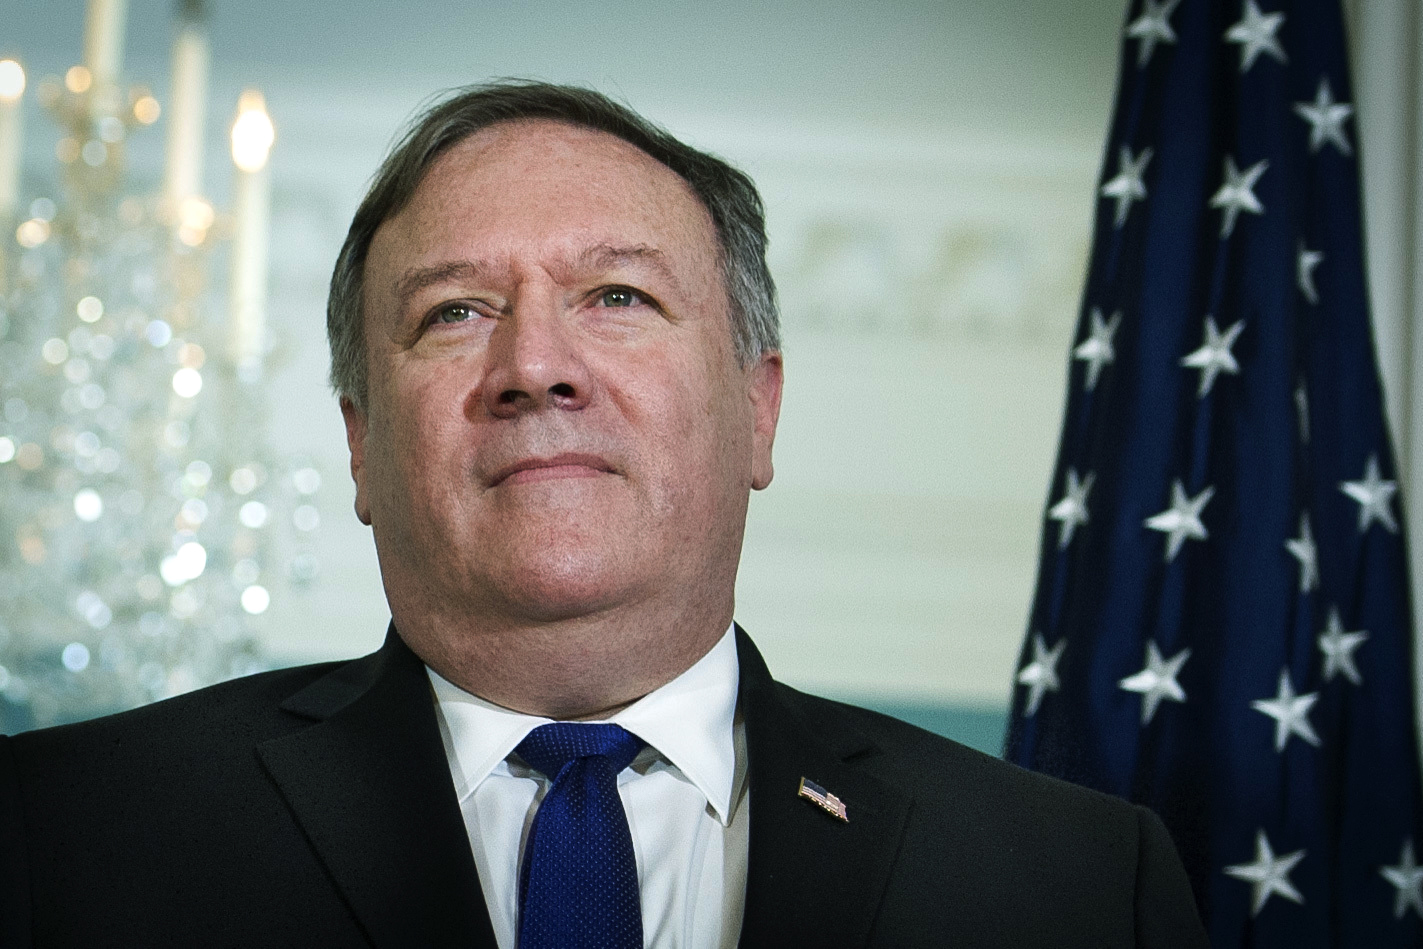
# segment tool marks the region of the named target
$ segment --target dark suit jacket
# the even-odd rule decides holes
[[[421,662],[392,631],[382,649],[362,659],[272,672],[228,683],[109,718],[0,739],[0,947],[201,946],[404,947],[495,946],[438,728],[431,691]],[[738,631],[751,793],[749,867],[742,946],[1205,947],[1184,872],[1160,821],[1143,809],[1019,769],[883,715],[799,693],[774,681],[749,639]],[[844,824],[796,795],[805,776],[843,799],[850,819]]]

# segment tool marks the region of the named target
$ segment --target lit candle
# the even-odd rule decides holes
[[[15,210],[18,199],[23,118],[22,109],[22,96],[26,82],[24,70],[17,61],[0,59],[0,223],[9,221]]]
[[[205,119],[205,104],[209,62],[209,45],[204,23],[205,13],[201,0],[185,0],[180,9],[180,23],[173,47],[173,65],[163,193],[169,207],[176,211],[184,199],[202,193],[203,132]]]
[[[232,156],[236,168],[234,185],[231,296],[231,349],[240,377],[250,382],[259,377],[265,345],[265,316],[270,198],[268,158],[274,139],[274,130],[260,92],[248,89],[240,98],[237,118],[232,128]]]
[[[122,69],[123,40],[126,15],[126,0],[88,0],[86,27],[84,42],[84,66],[88,69],[95,90],[102,90],[112,86],[117,80]]]

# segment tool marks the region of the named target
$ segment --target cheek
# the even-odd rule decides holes
[[[469,462],[461,449],[469,444],[464,427],[464,394],[451,388],[443,377],[436,376],[425,380],[408,380],[399,389],[387,388],[377,396],[385,409],[374,419],[368,441],[375,493],[383,496],[387,506],[407,510],[431,507],[433,500],[454,492],[456,484],[469,477]]]
[[[749,490],[749,424],[743,401],[735,397],[734,379],[694,358],[670,365],[656,377],[638,376],[638,391],[624,390],[630,395],[627,416],[647,468],[658,472],[654,482],[661,487],[654,500],[667,514],[697,510],[720,511],[728,494]]]

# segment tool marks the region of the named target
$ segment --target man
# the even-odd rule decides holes
[[[1028,773],[872,712],[803,695],[773,681],[747,635],[732,625],[733,593],[749,491],[768,485],[783,374],[760,202],[749,179],[592,92],[534,83],[504,83],[462,91],[425,113],[385,162],[355,218],[333,275],[328,322],[361,519],[372,527],[393,622],[384,647],[365,659],[258,675],[100,721],[0,740],[0,936],[9,945],[613,946],[1204,946],[1185,876],[1159,821],[1141,808]]]

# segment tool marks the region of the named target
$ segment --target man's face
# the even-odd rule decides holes
[[[398,626],[490,619],[507,623],[544,623],[677,597],[722,596],[729,611],[749,489],[768,484],[781,378],[778,354],[743,368],[735,358],[714,225],[683,179],[635,147],[607,134],[548,121],[523,121],[492,126],[454,146],[432,165],[408,206],[378,229],[364,267],[364,299],[370,390],[365,414],[344,404],[359,516],[373,527],[386,591]]]

